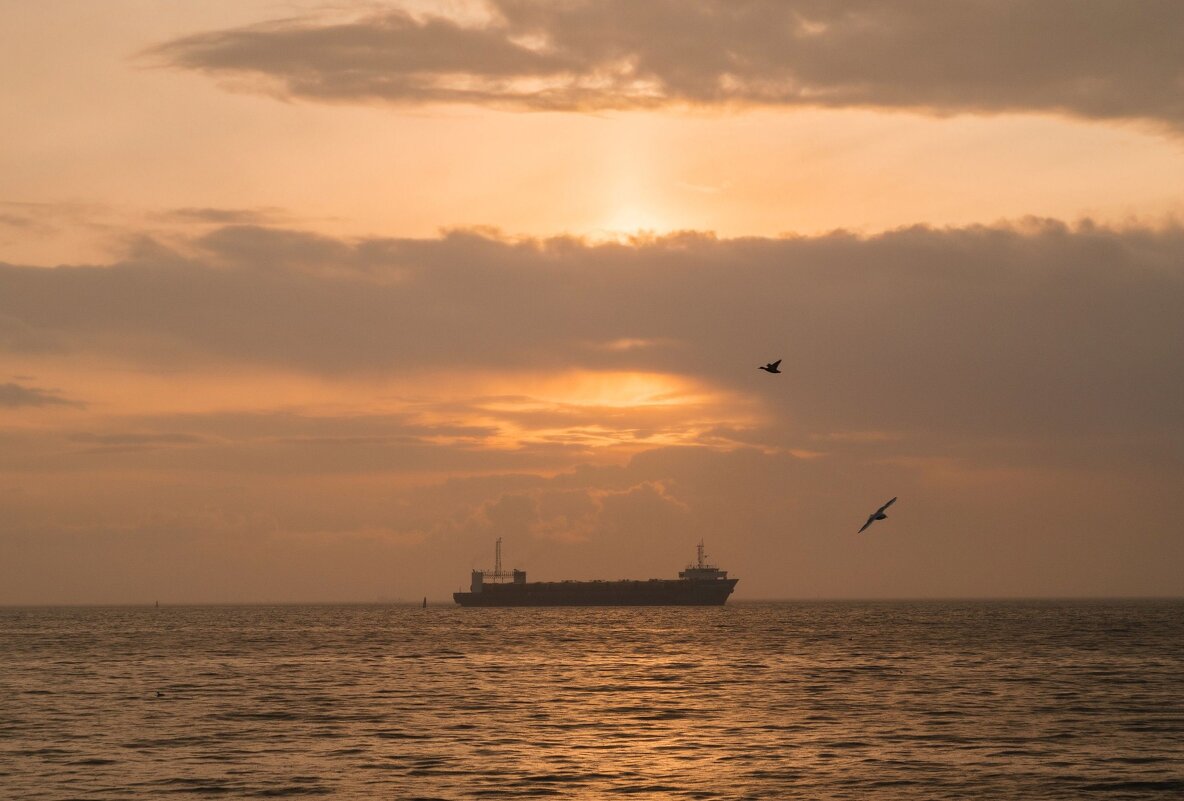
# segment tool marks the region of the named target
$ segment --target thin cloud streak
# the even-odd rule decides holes
[[[160,64],[208,73],[238,87],[321,102],[464,103],[533,110],[588,111],[672,106],[741,107],[750,105],[901,109],[931,114],[1019,112],[1065,114],[1092,120],[1147,120],[1178,132],[1184,127],[1184,55],[1178,43],[1184,34],[1184,8],[1169,0],[1132,4],[1106,0],[1006,0],[992,3],[888,2],[873,0],[634,2],[627,0],[557,3],[528,0],[492,0],[486,19],[459,20],[390,11],[350,20],[298,18],[190,35],[155,46],[144,55]]]
[[[0,408],[10,408],[60,406],[81,407],[83,404],[65,397],[55,392],[34,387],[23,386],[14,382],[0,384]]]
[[[288,222],[290,216],[284,210],[276,208],[241,209],[227,208],[193,207],[171,209],[158,215],[163,220],[171,222],[205,224],[220,226],[233,225],[270,225]]]

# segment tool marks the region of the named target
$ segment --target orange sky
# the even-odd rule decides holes
[[[0,3],[7,44],[0,52],[0,177],[0,603],[445,599],[504,537],[506,557],[538,578],[672,577],[700,540],[740,581],[736,598],[1182,594],[1176,507],[1184,462],[1184,335],[1177,311],[1184,299],[1184,99],[1178,38],[1184,13],[1173,5],[1019,3],[989,8],[859,2],[633,4],[208,2]],[[895,494],[902,499],[876,536],[853,535],[868,512]],[[779,357],[785,373],[771,377],[754,368]]]

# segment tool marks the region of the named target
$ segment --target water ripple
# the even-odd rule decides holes
[[[212,797],[461,798],[884,799],[1168,799],[1184,792],[1184,603],[1162,602],[739,604],[707,609],[419,609],[372,606],[29,609],[0,611],[0,774],[0,796],[23,799]]]

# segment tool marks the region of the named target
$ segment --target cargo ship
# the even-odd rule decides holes
[[[453,593],[455,602],[465,607],[557,606],[652,606],[667,605],[696,606],[723,605],[739,581],[735,578],[729,579],[726,572],[707,563],[703,543],[698,543],[698,560],[679,573],[679,579],[655,579],[643,580],[527,582],[525,570],[503,571],[501,565],[501,538],[497,540],[495,566],[493,570],[472,570],[470,591]]]

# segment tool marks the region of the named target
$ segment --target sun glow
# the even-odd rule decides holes
[[[622,206],[609,216],[598,229],[599,233],[610,239],[626,240],[640,236],[651,235],[660,235],[674,230],[675,226],[661,215],[647,208],[639,206]]]
[[[497,402],[522,408],[521,403],[534,408],[557,406],[590,408],[601,407],[613,408],[670,407],[700,403],[706,399],[704,390],[686,379],[661,373],[626,371],[577,371],[550,377],[522,377],[513,382],[518,392],[504,392],[506,400]]]
[[[704,433],[723,425],[745,428],[759,419],[760,411],[744,400],[681,376],[644,371],[572,371],[557,374],[467,375],[467,384],[453,387],[450,376],[440,376],[434,388],[443,394],[451,417],[446,422],[486,428],[496,432],[471,445],[486,449],[515,450],[529,444],[567,445],[584,449],[630,449],[677,444],[701,443]],[[448,402],[455,391],[458,397]]]

